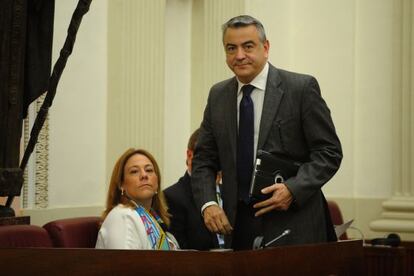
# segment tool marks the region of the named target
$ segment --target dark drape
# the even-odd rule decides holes
[[[27,25],[25,71],[23,110],[23,117],[26,117],[27,113],[27,109],[31,102],[32,102],[46,91],[51,70],[52,47],[55,0],[31,0],[27,2]]]

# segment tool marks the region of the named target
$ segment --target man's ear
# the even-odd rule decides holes
[[[265,48],[266,57],[268,58],[270,46],[269,40],[266,40],[263,44],[264,50]]]
[[[193,150],[189,149],[187,149],[186,156],[187,156],[186,160],[186,164],[189,170],[191,171],[192,167],[192,162],[193,154],[194,154]]]
[[[187,161],[188,160],[193,158],[193,150],[189,149],[188,148],[186,153],[187,157]]]

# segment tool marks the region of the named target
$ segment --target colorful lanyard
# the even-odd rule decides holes
[[[222,185],[220,184],[216,184],[216,195],[217,201],[220,207],[223,208],[223,202],[221,197],[221,193],[219,185]],[[224,248],[225,246],[224,235],[220,234],[217,234],[217,238],[219,246],[219,248]]]
[[[139,205],[136,207],[136,211],[139,215],[145,227],[147,235],[151,243],[152,248],[158,250],[170,250],[170,248],[166,235],[158,223],[162,223],[162,220],[156,212],[151,209],[149,213],[144,207]]]

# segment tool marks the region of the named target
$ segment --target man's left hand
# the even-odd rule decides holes
[[[273,193],[272,197],[266,200],[257,203],[253,205],[254,208],[261,209],[255,213],[256,217],[264,214],[272,210],[280,210],[284,211],[288,209],[293,200],[292,194],[284,183],[277,183],[262,189],[262,194],[268,194]]]

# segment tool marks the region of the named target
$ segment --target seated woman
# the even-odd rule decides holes
[[[96,248],[105,249],[120,249],[173,250],[178,249],[178,244],[174,237],[166,231],[170,221],[165,200],[160,188],[160,171],[157,163],[153,156],[147,151],[140,149],[129,149],[117,161],[113,170],[107,197],[106,209],[103,214],[103,223],[98,234]]]

